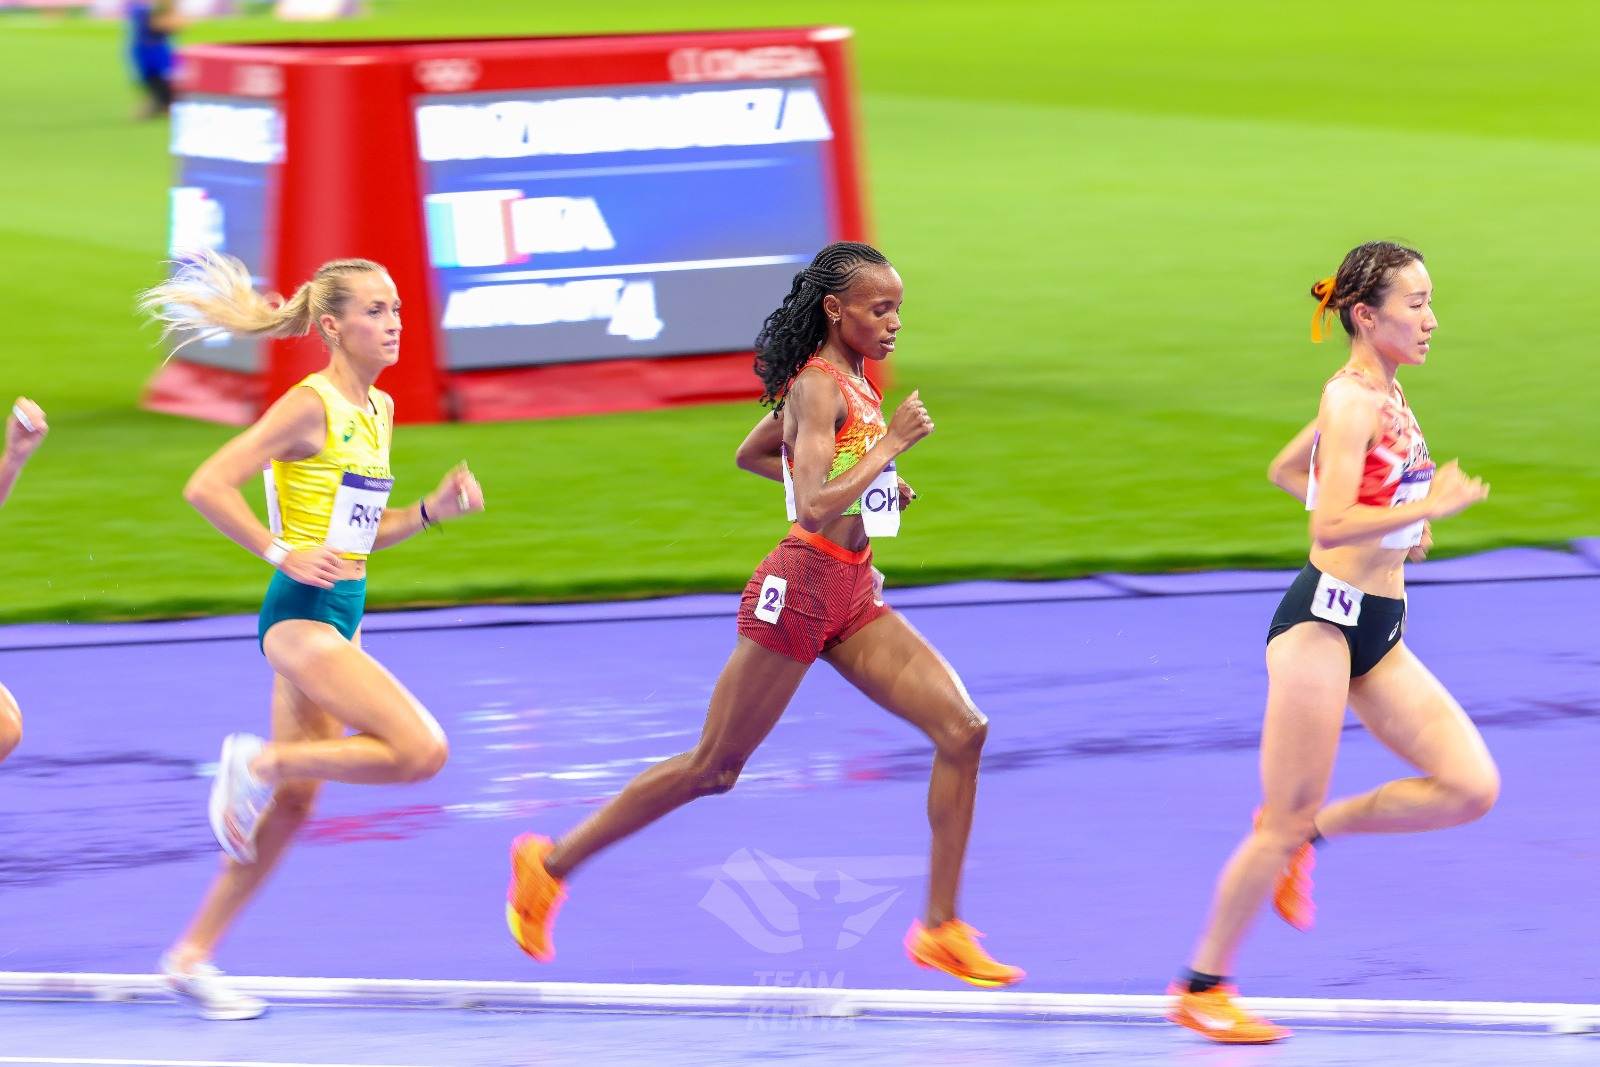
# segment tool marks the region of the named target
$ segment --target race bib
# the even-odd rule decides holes
[[[892,462],[875,478],[860,499],[861,511],[865,533],[870,537],[897,537],[900,524],[900,506],[896,465]]]
[[[1391,507],[1425,499],[1429,492],[1435,467],[1428,467],[1407,471],[1402,475],[1391,502]],[[1381,547],[1391,549],[1408,549],[1421,543],[1424,530],[1424,520],[1419,520],[1384,536],[1380,543]]]
[[[785,495],[786,515],[788,521],[793,522],[797,521],[797,510],[795,501],[794,484],[787,457],[786,446],[781,446],[780,453],[780,464],[782,472]]]
[[[758,619],[773,624],[777,623],[785,603],[787,583],[785,578],[775,575],[768,575],[761,588],[753,614]]]
[[[263,469],[266,508],[268,519],[268,526],[271,533],[277,536],[283,533],[282,513],[272,466],[269,460]]]
[[[1342,626],[1355,626],[1359,620],[1363,593],[1354,587],[1327,574],[1322,574],[1312,600],[1310,611],[1313,616]]]
[[[393,485],[393,478],[374,478],[347,471],[343,476],[335,496],[325,546],[337,552],[366,555],[372,551],[381,518]]]

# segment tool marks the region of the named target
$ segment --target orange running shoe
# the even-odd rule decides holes
[[[1273,908],[1283,920],[1302,932],[1308,932],[1314,927],[1316,907],[1312,897],[1313,881],[1310,876],[1315,867],[1315,849],[1309,842],[1296,849],[1284,867],[1276,874],[1273,889]],[[1259,830],[1263,809],[1257,809],[1254,819],[1254,828]]]
[[[1236,1001],[1237,990],[1231,986],[1219,985],[1203,993],[1190,992],[1186,983],[1179,981],[1169,986],[1168,993],[1174,998],[1166,1016],[1168,1020],[1190,1029],[1215,1042],[1226,1044],[1265,1044],[1280,1041],[1290,1036],[1292,1032],[1243,1009]]]
[[[920,920],[914,920],[904,940],[907,956],[920,967],[941,970],[973,985],[984,987],[1010,986],[1026,976],[1021,968],[997,963],[976,941],[982,934],[963,922],[951,919],[929,930]]]
[[[552,938],[553,925],[561,904],[567,897],[564,882],[551,876],[543,863],[554,846],[548,837],[526,833],[513,840],[511,852],[512,875],[507,894],[506,918],[513,938],[528,955],[541,962],[551,962],[555,956]]]

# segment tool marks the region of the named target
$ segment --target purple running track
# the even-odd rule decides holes
[[[263,975],[951,988],[950,979],[910,967],[898,944],[924,893],[928,742],[818,666],[733,793],[694,804],[597,858],[573,880],[551,966],[533,964],[509,942],[502,915],[508,841],[525,828],[559,835],[648,764],[694,744],[713,682],[733,642],[732,596],[619,604],[453,609],[370,616],[365,642],[435,712],[452,739],[451,764],[432,782],[405,788],[328,787],[314,825],[218,957],[230,972]],[[999,958],[1028,968],[1030,991],[1159,993],[1195,938],[1217,869],[1246,827],[1255,802],[1265,627],[1289,575],[1244,572],[1019,584],[988,582],[890,592],[892,601],[948,656],[992,721],[961,908]],[[1317,867],[1319,927],[1308,937],[1264,916],[1241,962],[1245,992],[1265,996],[1597,1002],[1596,944],[1600,942],[1600,847],[1592,813],[1600,808],[1600,650],[1593,606],[1600,587],[1595,555],[1510,550],[1415,568],[1408,642],[1478,721],[1505,777],[1501,804],[1481,823],[1440,834],[1338,841]],[[0,674],[26,711],[25,745],[0,772],[0,967],[21,971],[147,972],[191,911],[217,861],[204,816],[207,776],[224,732],[265,728],[269,671],[256,648],[253,618],[108,626],[14,626],[0,632]],[[1404,770],[1351,720],[1335,779],[1337,792],[1359,791]]]

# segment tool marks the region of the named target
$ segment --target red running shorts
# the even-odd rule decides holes
[[[738,618],[738,633],[770,650],[808,665],[820,655],[856,634],[868,624],[891,611],[883,600],[869,548],[854,553],[796,525],[758,567],[744,590]]]

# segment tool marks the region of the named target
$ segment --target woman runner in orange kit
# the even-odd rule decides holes
[[[881,577],[871,565],[870,537],[895,533],[900,511],[915,495],[898,479],[893,461],[933,431],[933,423],[915,391],[884,424],[880,396],[864,375],[867,360],[883,360],[894,350],[904,286],[883,255],[867,245],[844,241],[825,247],[796,278],[781,307],[768,317],[756,341],[756,367],[775,417],[763,417],[736,453],[740,468],[784,483],[795,523],[747,584],[739,614],[737,644],[718,681],[698,746],[642,772],[605,807],[557,841],[525,833],[513,845],[507,920],[519,945],[538,961],[553,959],[552,927],[570,874],[590,857],[693,799],[730,791],[750,756],[779,720],[814,660],[820,657],[875,702],[924,731],[936,746],[928,804],[933,840],[927,905],[904,939],[911,960],[981,986],[1009,985],[1024,977],[1020,969],[995,962],[977,942],[978,933],[957,918],[956,898],[973,813],[978,771],[988,725],[948,663],[913,627],[883,603]]]

